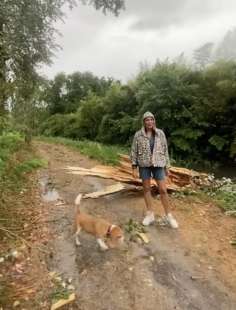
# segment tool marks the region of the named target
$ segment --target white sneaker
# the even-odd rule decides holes
[[[171,213],[170,213],[165,216],[167,217],[165,217],[169,225],[173,228],[177,229],[179,226],[177,222]]]
[[[147,214],[143,220],[142,224],[145,226],[147,226],[154,222],[155,220],[154,213],[150,211],[148,211]]]

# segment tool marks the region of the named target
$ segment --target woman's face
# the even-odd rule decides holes
[[[153,129],[155,124],[155,122],[153,118],[151,117],[147,117],[146,119],[145,117],[144,124],[146,129],[149,130]]]

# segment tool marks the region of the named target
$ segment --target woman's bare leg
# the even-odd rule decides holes
[[[143,225],[147,226],[154,222],[155,218],[153,210],[152,196],[151,195],[150,179],[148,179],[143,181],[144,197],[145,202],[146,206],[146,215],[143,220]]]
[[[147,211],[151,211],[152,213],[153,209],[152,198],[151,194],[150,179],[146,179],[148,180],[143,180],[143,184],[144,198],[146,206]]]
[[[171,213],[169,198],[167,191],[167,189],[166,185],[165,180],[156,180],[157,184],[158,184],[160,196],[161,202],[165,211],[166,216],[165,218],[169,224],[172,228],[178,228],[178,224],[176,220]]]
[[[169,212],[170,214],[170,204],[168,195],[167,190],[166,184],[165,180],[156,180],[156,182],[157,182],[160,195],[161,202],[164,209],[166,216]]]

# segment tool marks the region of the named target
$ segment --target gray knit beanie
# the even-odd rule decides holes
[[[150,112],[148,111],[144,113],[143,118],[143,122],[146,118],[150,117],[154,119],[155,121],[155,118],[153,114]]]

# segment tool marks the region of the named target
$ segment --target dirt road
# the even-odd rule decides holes
[[[37,142],[36,148],[38,153],[49,162],[48,168],[39,172],[39,177],[44,193],[43,197],[48,207],[48,218],[52,235],[50,245],[53,249],[53,255],[48,261],[48,271],[56,271],[66,278],[73,278],[72,282],[75,287],[77,299],[71,309],[90,310],[169,310],[174,309],[183,310],[187,309],[210,310],[236,310],[236,249],[229,243],[235,231],[236,220],[225,216],[218,208],[211,204],[207,204],[196,198],[172,199],[173,210],[180,224],[180,229],[176,231],[169,228],[154,225],[147,229],[150,243],[145,245],[129,241],[128,236],[124,248],[102,252],[98,249],[95,239],[85,233],[81,235],[82,247],[76,248],[74,242],[71,231],[73,221],[74,209],[73,201],[78,193],[86,193],[101,189],[106,185],[112,184],[112,181],[91,177],[84,177],[67,174],[62,168],[68,165],[74,166],[91,167],[97,163],[63,146]],[[121,193],[97,199],[83,200],[81,207],[89,213],[106,218],[122,226],[131,218],[138,222],[142,220],[144,202],[141,194],[133,193]],[[155,197],[155,207],[158,214],[162,212],[159,200]],[[66,203],[60,204],[60,199]]]

